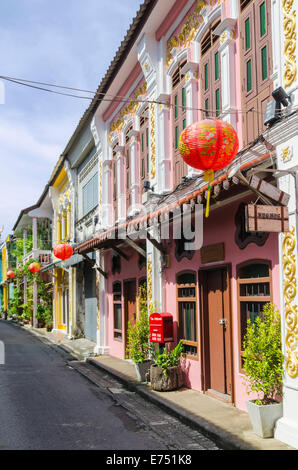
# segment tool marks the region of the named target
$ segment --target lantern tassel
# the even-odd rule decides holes
[[[209,184],[208,186],[207,201],[206,206],[205,217],[208,218],[209,216],[210,205],[211,189],[211,185]],[[208,183],[210,183],[214,178],[214,171],[212,170],[208,170],[204,172],[204,180],[209,182]]]

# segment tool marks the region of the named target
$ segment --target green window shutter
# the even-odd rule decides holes
[[[145,176],[145,161],[143,157],[142,162],[141,173],[143,179]]]
[[[208,63],[206,63],[204,69],[205,85],[205,90],[209,89],[208,88]]]
[[[220,91],[221,90],[217,89],[215,94],[216,100],[216,116],[219,116],[220,112]]]
[[[262,80],[265,80],[268,76],[267,59],[267,46],[265,46],[261,51],[262,69]]]
[[[177,125],[175,128],[175,149],[179,148],[178,147],[179,137],[179,129]]]
[[[265,35],[266,33],[266,6],[264,1],[260,6],[260,33],[261,37]]]
[[[147,126],[146,131],[146,145],[148,149],[149,146],[149,129]]]
[[[179,96],[175,95],[175,119],[177,119],[178,115],[178,97]]]
[[[219,54],[220,53],[216,52],[215,57],[215,80],[218,80],[219,78]]]
[[[184,119],[183,122],[183,129],[187,128],[186,127],[186,119]]]
[[[251,45],[250,38],[250,18],[248,18],[245,22],[245,48],[246,50],[250,49]]]
[[[147,153],[147,171],[149,174],[149,153]]]
[[[183,111],[185,111],[186,101],[186,95],[185,88],[182,88],[182,101]]]
[[[206,98],[205,103],[206,117],[210,116],[209,115],[208,110],[209,112],[209,99],[207,99]]]
[[[141,141],[142,153],[144,150],[144,133],[142,133]]]
[[[249,92],[252,88],[252,65],[251,60],[248,60],[246,64],[246,68],[247,84],[247,92]]]

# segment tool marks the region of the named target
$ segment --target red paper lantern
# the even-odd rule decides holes
[[[10,269],[7,273],[7,277],[10,279],[13,279],[15,276],[15,272],[11,270]]]
[[[69,258],[73,255],[73,250],[71,246],[66,244],[59,244],[55,246],[53,251],[55,256],[60,259],[63,260],[65,260]]]
[[[41,267],[39,263],[35,262],[34,262],[30,264],[28,268],[30,272],[34,274],[40,271]]]
[[[233,127],[227,122],[214,119],[206,119],[192,124],[184,129],[181,134],[179,140],[179,151],[184,161],[190,166],[204,171],[204,179],[210,183],[214,177],[214,171],[219,170],[227,166],[236,157],[239,147],[239,142],[237,134]],[[208,197],[207,202],[206,217],[208,217],[211,185],[208,185]]]

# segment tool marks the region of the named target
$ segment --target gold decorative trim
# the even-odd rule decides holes
[[[293,4],[293,0],[283,0],[282,7],[284,18],[283,26],[285,39],[284,40],[284,58],[285,62],[284,81],[286,88],[293,84],[296,79],[297,74],[296,55],[295,56],[296,48],[296,10],[292,11]]]
[[[169,66],[173,58],[171,53],[172,49],[176,47],[181,48],[185,48],[190,46],[194,39],[198,29],[204,21],[201,11],[205,6],[209,6],[214,7],[224,3],[225,0],[197,0],[197,4],[195,8],[186,18],[185,22],[182,27],[179,34],[177,36],[173,35],[168,41],[167,46],[167,66]]]
[[[283,291],[284,295],[286,332],[286,338],[285,342],[286,346],[286,371],[291,378],[296,378],[298,375],[298,354],[297,350],[298,342],[298,329],[297,322],[298,324],[297,305],[293,303],[296,296],[296,285],[297,281],[296,276],[296,267],[295,250],[296,246],[295,233],[295,227],[284,236],[282,248],[283,248],[283,261],[284,283],[284,287]]]
[[[151,174],[151,179],[155,179],[156,167],[156,154],[155,133],[155,103],[151,102],[150,105],[150,141],[151,155],[150,159],[151,165],[151,169],[150,176]]]
[[[110,132],[119,131],[120,133],[123,128],[125,123],[124,120],[125,116],[129,115],[133,116],[136,112],[140,104],[137,100],[138,100],[139,96],[142,95],[146,94],[147,89],[147,85],[146,80],[142,85],[138,87],[136,91],[134,93],[128,105],[122,108],[116,120],[111,123],[110,128]],[[110,141],[112,137],[110,133],[109,140],[110,138]]]

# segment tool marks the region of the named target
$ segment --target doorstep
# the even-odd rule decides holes
[[[169,412],[179,418],[184,422],[199,429],[210,438],[214,439],[226,449],[241,450],[296,450],[291,447],[273,438],[262,439],[253,433],[249,417],[247,413],[236,408],[232,405],[192,389],[184,388],[175,391],[167,392],[158,392],[151,389],[149,385],[138,382],[134,364],[129,361],[120,359],[110,356],[99,356],[87,359],[87,362],[114,376],[131,390],[136,392]]]

